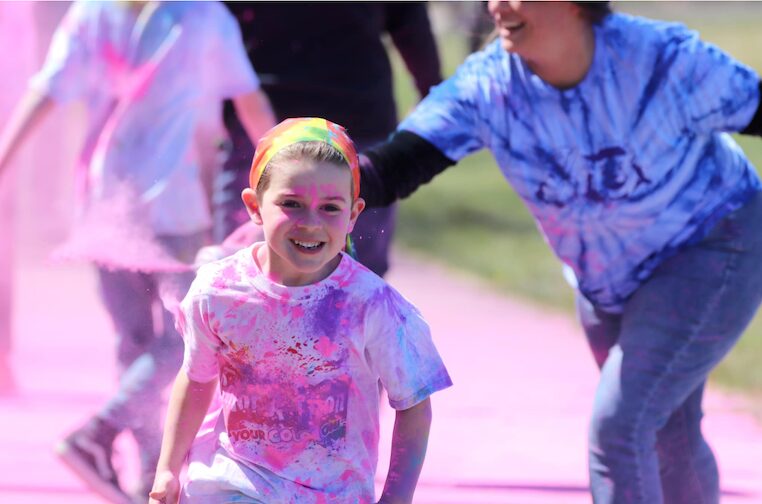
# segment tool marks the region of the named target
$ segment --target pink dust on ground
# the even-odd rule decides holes
[[[396,255],[389,280],[419,307],[432,326],[433,336],[456,385],[432,396],[434,417],[428,452],[415,500],[416,504],[588,504],[585,434],[597,373],[575,321],[495,294],[474,282],[405,255]],[[92,413],[114,390],[116,375],[113,354],[113,336],[96,294],[95,277],[90,268],[76,265],[41,266],[27,261],[16,268],[17,347],[14,356],[21,394],[0,401],[0,503],[93,504],[100,502],[54,457],[52,448],[56,441]],[[724,395],[710,387],[707,398],[706,432],[719,458],[723,479],[723,504],[762,503],[762,427],[744,412],[744,400]],[[381,456],[377,480],[379,491],[388,463],[393,411],[387,405],[382,408]],[[126,435],[118,441],[118,461],[127,487],[135,476],[134,448]]]

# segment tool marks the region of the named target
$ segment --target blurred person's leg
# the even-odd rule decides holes
[[[150,375],[150,364],[143,359],[154,340],[153,304],[156,297],[156,286],[150,274],[123,270],[108,270],[101,267],[98,271],[100,294],[104,305],[111,318],[116,336],[116,354],[119,371],[119,384],[118,391],[108,404],[82,426],[71,433],[56,447],[61,459],[96,492],[108,500],[126,502],[129,498],[122,488],[112,462],[114,440],[121,431],[143,421],[141,417],[148,417],[148,411],[159,408],[160,390],[142,390],[146,387],[135,376]],[[129,397],[140,394],[145,402],[143,415],[137,414],[129,407]]]
[[[111,464],[113,441],[119,432],[130,429],[138,445],[143,473],[138,491],[142,493],[147,479],[152,483],[160,446],[164,391],[178,371],[182,360],[183,342],[175,327],[173,314],[164,307],[162,296],[171,305],[176,305],[187,290],[194,277],[193,272],[151,274],[121,270],[111,271],[101,269],[99,273],[102,299],[112,319],[117,336],[117,358],[121,372],[117,391],[103,408],[82,427],[68,436],[57,449],[63,460],[99,493],[106,495],[103,489],[113,495],[123,492]],[[176,258],[190,262],[200,247],[206,243],[208,234],[204,232],[188,236],[159,237],[158,241]],[[162,314],[157,325],[154,315],[158,310]]]
[[[141,468],[141,474],[136,495],[146,497],[153,483],[160,450],[162,433],[162,420],[164,416],[164,390],[174,379],[181,365],[184,347],[182,337],[176,329],[175,318],[179,303],[183,299],[195,277],[195,270],[182,273],[160,273],[153,275],[157,289],[158,297],[155,301],[161,314],[161,325],[153,344],[128,370],[132,375],[126,381],[136,392],[131,402],[138,405],[145,399],[144,390],[150,387],[158,389],[160,393],[159,398],[147,399],[156,401],[153,408],[143,408],[137,413],[131,408],[134,416],[139,416],[139,421],[129,427],[138,445]],[[159,241],[172,256],[185,263],[192,263],[198,251],[210,242],[208,231],[186,236],[159,236]]]
[[[681,468],[691,468],[707,465],[711,468],[713,464],[713,457],[700,432],[701,401],[704,388],[703,383],[670,417],[665,426],[656,433],[656,445],[662,490],[665,502],[674,503],[686,502],[679,499],[679,494],[685,491],[685,483],[693,480],[691,475],[682,474]],[[622,316],[603,312],[594,308],[590,303],[578,294],[576,301],[578,317],[584,330],[595,361],[599,368],[603,367],[620,336]],[[616,360],[621,350],[617,347],[613,352]],[[697,451],[693,445],[697,443],[701,449]],[[678,495],[669,499],[668,495],[674,493]],[[593,425],[593,430],[601,427]]]

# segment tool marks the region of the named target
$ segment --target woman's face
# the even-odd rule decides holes
[[[543,1],[537,2],[524,2],[520,0],[501,1],[497,0],[489,0],[488,5],[489,11],[495,21],[499,37],[505,50],[514,53],[526,59],[540,59],[547,58],[551,52],[566,42],[566,37],[573,36],[569,28],[579,17],[579,8],[570,2]]]

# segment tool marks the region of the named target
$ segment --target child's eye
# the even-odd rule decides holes
[[[334,213],[342,211],[340,210],[342,209],[338,206],[333,204],[327,204],[322,208],[326,211],[330,213]]]
[[[300,205],[298,201],[292,200],[284,200],[278,204],[282,207],[287,208],[299,208]]]

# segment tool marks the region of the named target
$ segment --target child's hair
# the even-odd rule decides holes
[[[329,163],[349,169],[349,165],[347,161],[340,151],[331,145],[321,141],[308,141],[291,144],[283,148],[272,157],[263,170],[255,189],[257,196],[260,197],[269,186],[271,170],[277,169],[284,162],[300,160],[308,160],[317,163]],[[352,194],[354,194],[354,180],[352,183]]]

